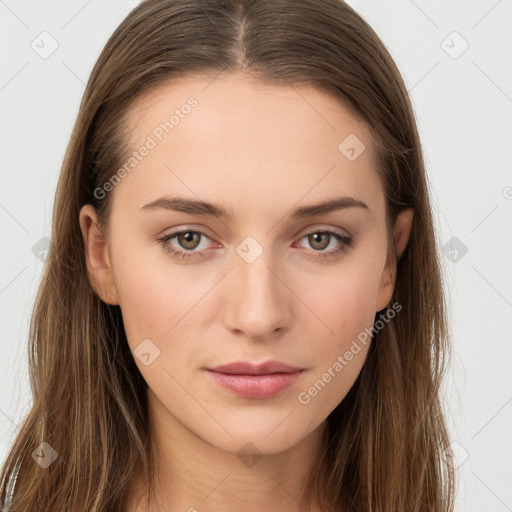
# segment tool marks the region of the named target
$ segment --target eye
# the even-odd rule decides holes
[[[318,256],[323,257],[334,257],[352,246],[353,241],[351,237],[331,230],[318,230],[302,236],[301,240],[306,239],[315,252],[319,253]],[[323,250],[331,246],[336,245],[336,241],[340,246],[329,251]]]
[[[199,257],[203,256],[204,250],[195,251],[201,244],[201,238],[205,238],[209,239],[205,232],[197,229],[193,230],[189,229],[183,229],[157,239],[166,251],[172,254],[175,258],[182,259],[187,259],[193,257]],[[176,238],[180,248],[186,249],[183,251],[169,243]]]

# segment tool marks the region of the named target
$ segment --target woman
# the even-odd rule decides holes
[[[140,511],[173,510],[450,511],[453,501],[453,471],[439,391],[448,341],[442,283],[421,148],[410,100],[397,67],[376,34],[351,8],[339,0],[148,0],[136,7],[113,33],[91,74],[66,154],[55,199],[52,241],[30,328],[30,367],[34,401],[2,469],[1,499],[7,510]]]

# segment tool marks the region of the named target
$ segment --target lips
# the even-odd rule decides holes
[[[236,362],[205,369],[207,373],[216,383],[240,397],[254,399],[267,399],[277,395],[296,382],[301,376],[305,369],[288,365],[282,362],[276,361],[268,361],[260,364],[256,364],[248,362]]]
[[[293,373],[302,370],[302,368],[291,366],[279,361],[267,361],[267,362],[256,364],[248,362],[236,362],[207,369],[209,370],[227,374],[252,375],[258,375],[280,373]]]

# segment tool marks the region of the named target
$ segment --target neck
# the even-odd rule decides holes
[[[309,482],[310,475],[316,475],[320,456],[322,452],[326,423],[322,423],[298,444],[281,453],[244,456],[223,450],[201,439],[168,413],[153,394],[149,391],[153,450],[150,456],[154,470],[154,490],[149,511],[226,512],[237,512],[242,509],[248,512],[259,512],[263,510],[279,510],[283,512],[321,512],[317,501],[304,492]],[[148,485],[140,471],[134,478],[134,483],[131,488],[128,512],[141,512],[146,502]]]

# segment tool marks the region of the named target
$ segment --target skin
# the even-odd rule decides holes
[[[99,229],[93,206],[84,205],[79,219],[84,239],[90,281],[101,300],[120,307],[131,351],[148,338],[161,352],[148,367],[136,356],[135,360],[148,385],[149,405],[158,461],[157,500],[162,510],[219,511],[299,510],[298,503],[306,478],[319,451],[327,416],[343,399],[361,370],[369,346],[363,348],[307,405],[298,402],[298,395],[319,379],[365,328],[372,328],[375,314],[390,304],[395,281],[395,269],[386,265],[385,195],[375,168],[373,142],[368,130],[341,101],[312,87],[270,85],[238,72],[216,77],[189,77],[139,97],[126,116],[132,151],[141,146],[154,128],[193,95],[199,103],[113,190],[112,214],[106,234]],[[211,381],[204,368],[236,361],[262,362],[271,359],[306,369],[298,382],[272,398],[259,400],[239,397]],[[211,202],[233,210],[233,220],[166,210],[144,211],[142,206],[166,194]],[[353,207],[297,220],[289,218],[291,209],[346,195],[365,202],[369,209]],[[175,258],[155,239],[182,228],[208,232],[196,240],[197,250],[177,237],[166,243],[183,252],[205,251],[203,256],[182,260]],[[398,217],[393,234],[398,255],[402,255],[410,236],[413,213],[407,209]],[[332,237],[324,242],[307,236],[325,228],[353,238],[353,245],[332,258],[322,258],[320,253],[331,252],[343,244]],[[352,162],[337,147],[351,133],[365,143],[366,149]],[[235,250],[250,235],[264,251],[250,264]],[[260,459],[249,468],[236,454],[249,442]],[[143,494],[144,483],[140,477],[134,484],[131,512]],[[314,501],[310,510],[320,510]]]

